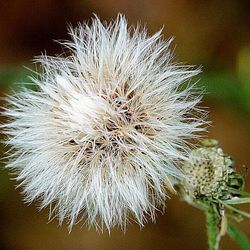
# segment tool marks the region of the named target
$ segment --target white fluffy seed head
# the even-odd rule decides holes
[[[168,41],[163,40],[159,32],[150,37],[143,28],[135,27],[128,28],[126,19],[120,14],[114,22],[102,24],[96,16],[91,25],[84,24],[75,29],[70,29],[71,41],[61,42],[71,53],[64,56],[53,57],[41,56],[36,60],[42,64],[42,73],[32,81],[39,87],[37,91],[26,90],[8,98],[10,105],[4,113],[9,117],[9,122],[3,126],[12,149],[7,166],[18,173],[17,179],[24,190],[26,201],[31,202],[36,199],[41,200],[41,207],[51,206],[50,217],[57,216],[60,222],[67,218],[70,229],[77,221],[82,220],[101,229],[105,227],[109,230],[118,224],[124,229],[130,218],[143,225],[148,217],[154,220],[156,208],[164,207],[166,196],[166,188],[172,189],[173,179],[185,177],[178,167],[178,162],[185,160],[190,147],[189,139],[193,140],[202,129],[203,119],[199,118],[200,109],[194,108],[202,96],[194,93],[194,87],[190,82],[190,78],[198,74],[199,70],[189,66],[183,66],[173,63]]]

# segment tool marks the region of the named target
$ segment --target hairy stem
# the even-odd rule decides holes
[[[207,233],[209,250],[218,250],[219,248],[219,244],[220,238],[218,222],[219,221],[218,214],[212,206],[205,211],[207,228]]]

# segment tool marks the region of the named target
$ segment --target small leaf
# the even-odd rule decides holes
[[[238,229],[235,225],[230,222],[229,221],[227,231],[229,236],[244,250],[250,250],[250,242],[246,235]]]
[[[230,200],[225,200],[224,202],[230,205],[241,204],[250,203],[250,198],[238,198],[236,197]]]
[[[250,218],[250,213],[243,211],[240,210],[233,206],[228,204],[221,200],[219,200],[219,202],[229,209],[236,212],[237,213],[242,215],[248,218]]]
[[[242,195],[244,197],[250,197],[250,193],[244,191],[238,190],[231,188],[233,189],[227,189],[232,193]]]

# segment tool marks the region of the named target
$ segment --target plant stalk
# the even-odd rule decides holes
[[[209,250],[218,250],[219,248],[220,235],[219,230],[219,218],[218,214],[212,206],[205,211],[207,228],[207,233]]]

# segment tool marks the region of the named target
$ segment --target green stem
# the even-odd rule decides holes
[[[219,233],[218,220],[219,222],[218,214],[212,206],[205,211],[207,227],[207,234],[208,240],[209,250],[218,250],[219,248],[220,235]]]

